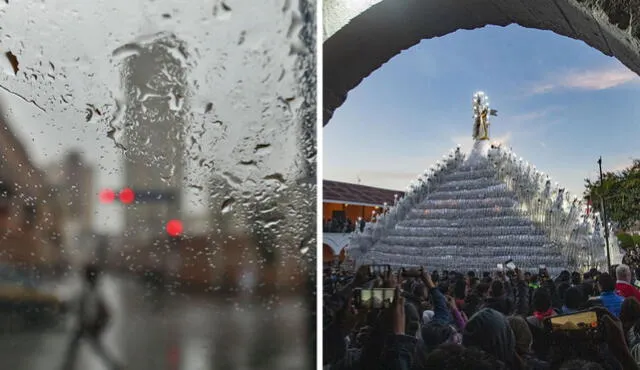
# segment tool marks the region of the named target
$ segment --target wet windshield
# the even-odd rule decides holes
[[[14,369],[96,368],[171,369],[255,368],[302,369],[311,361],[310,329],[316,325],[311,313],[315,248],[315,2],[288,0],[272,2],[236,1],[185,2],[169,0],[99,1],[62,0],[51,2],[0,2],[0,282],[0,316],[6,327],[0,339],[3,367]],[[28,295],[14,287],[39,287]]]

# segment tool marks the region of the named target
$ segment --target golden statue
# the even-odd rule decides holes
[[[483,92],[478,92],[474,94],[473,101],[474,120],[473,134],[473,138],[478,141],[483,140],[489,140],[489,129],[490,123],[488,119],[489,115],[497,116],[497,111],[495,110],[489,109],[488,97]]]

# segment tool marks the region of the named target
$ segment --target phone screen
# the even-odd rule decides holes
[[[371,276],[375,276],[384,275],[386,272],[391,270],[390,266],[388,265],[370,265],[369,268],[369,272]]]
[[[498,271],[502,271],[504,269],[503,264],[497,264],[497,267]]]
[[[511,261],[507,263],[506,266],[509,270],[515,270],[516,266],[512,261]]]
[[[368,290],[360,290],[360,300],[359,298],[361,308],[371,308],[371,300],[372,294],[371,296],[372,291],[367,289]]]
[[[375,289],[366,289],[360,290],[359,304],[360,308],[372,309],[386,308],[390,307],[391,303],[393,302],[394,298],[395,289],[389,288],[377,288]]]
[[[563,315],[550,318],[551,328],[554,331],[566,331],[579,330],[598,329],[598,318],[596,312],[589,311],[567,315]]]
[[[640,289],[640,280],[636,280],[635,279],[634,284],[635,287]]]

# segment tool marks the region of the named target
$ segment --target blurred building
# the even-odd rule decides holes
[[[8,263],[44,272],[51,271],[62,264],[62,213],[55,189],[49,185],[42,171],[35,166],[25,148],[12,131],[0,108],[0,263]]]
[[[126,100],[125,119],[123,141],[126,151],[125,173],[126,185],[138,192],[147,191],[176,195],[173,202],[146,200],[127,206],[125,213],[127,239],[134,244],[147,244],[165,236],[164,228],[168,220],[180,217],[180,201],[184,172],[184,162],[183,158],[185,150],[183,135],[186,108],[184,102],[187,87],[185,66],[178,55],[184,55],[182,43],[167,35],[146,44],[135,44],[136,52],[125,60],[122,76]]]
[[[360,220],[370,222],[374,214],[382,212],[385,204],[392,206],[395,200],[403,196],[404,192],[361,185],[328,180],[323,180],[323,262],[328,263],[333,261],[337,258],[341,260],[345,259],[344,248],[348,245],[349,235],[359,224]]]
[[[95,212],[94,205],[96,196],[93,189],[95,169],[83,157],[82,153],[73,150],[66,153],[61,161],[47,165],[46,174],[48,181],[56,190],[61,207],[61,214],[65,235],[64,242],[65,250],[74,266],[85,262],[92,249],[93,220]]]

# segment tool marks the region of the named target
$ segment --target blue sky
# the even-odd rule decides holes
[[[390,60],[350,92],[345,104],[336,111],[333,118],[323,130],[324,152],[323,178],[369,185],[402,190],[423,171],[459,143],[467,152],[472,142],[471,97],[476,90],[486,91],[493,109],[498,109],[498,117],[493,118],[490,131],[492,140],[507,144],[519,155],[576,195],[583,192],[584,178],[596,176],[598,156],[602,155],[604,170],[621,169],[640,156],[640,106],[637,102],[640,91],[640,78],[614,58],[609,57],[581,42],[546,31],[528,29],[517,26],[501,27],[490,26],[474,31],[461,30],[443,37],[426,40]]]

